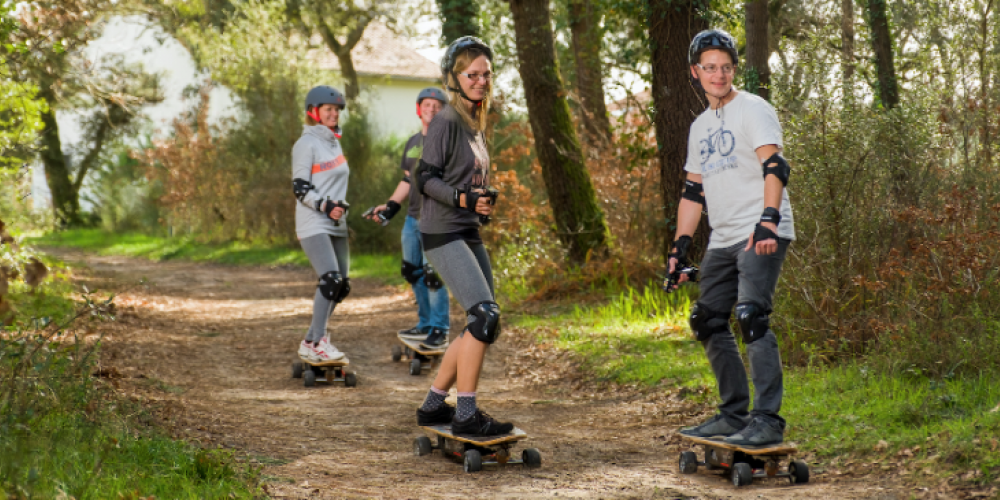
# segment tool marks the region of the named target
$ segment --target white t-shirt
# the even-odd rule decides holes
[[[751,235],[763,212],[765,184],[762,165],[755,152],[758,147],[773,144],[782,149],[782,130],[774,109],[766,100],[747,92],[741,92],[718,111],[708,108],[691,125],[688,143],[688,154],[685,170],[702,176],[709,222],[712,229],[708,249],[725,248],[745,240]],[[781,219],[777,233],[780,238],[795,240],[793,217],[787,189],[783,189],[780,209]]]

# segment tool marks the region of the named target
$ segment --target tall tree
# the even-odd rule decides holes
[[[842,48],[842,68],[845,85],[849,85],[849,81],[853,78],[854,72],[854,61],[855,15],[854,0],[841,0],[841,26]]]
[[[897,106],[899,102],[898,88],[893,59],[893,46],[885,0],[864,0],[867,23],[871,32],[871,41],[874,54],[879,86],[879,97],[884,108],[888,110]]]
[[[587,143],[592,147],[601,147],[607,144],[611,135],[611,127],[605,100],[601,54],[601,42],[603,38],[603,31],[600,26],[601,14],[594,0],[568,0],[569,26],[571,31],[576,73],[576,83],[581,105],[585,113],[583,122]]]
[[[79,191],[88,170],[86,166],[74,172],[67,162],[59,135],[59,126],[56,116],[57,109],[92,108],[103,114],[107,126],[86,127],[85,142],[90,149],[84,151],[83,162],[95,158],[108,137],[118,132],[118,127],[131,120],[137,107],[150,100],[158,101],[158,90],[134,92],[154,80],[132,68],[125,68],[118,62],[101,66],[83,60],[85,45],[102,33],[104,20],[115,11],[117,2],[110,0],[39,0],[26,5],[21,11],[19,22],[8,38],[23,49],[7,54],[6,61],[13,70],[10,75],[37,86],[39,99],[47,105],[42,112],[41,156],[51,194],[55,216],[64,225],[78,225],[83,223],[79,209]],[[146,83],[136,85],[140,80]]]
[[[508,0],[514,23],[519,73],[523,82],[535,147],[541,166],[559,237],[568,250],[570,260],[578,263],[584,261],[591,252],[605,248],[607,228],[588,172],[584,164],[581,147],[575,131],[555,56],[553,35],[548,2],[536,0]]]
[[[707,7],[702,0],[647,0],[648,30],[651,47],[652,95],[655,111],[654,121],[661,171],[661,187],[664,204],[664,218],[669,221],[675,218],[685,177],[684,166],[687,155],[687,140],[691,123],[706,106],[701,89],[692,83],[688,61],[688,48],[694,35],[708,26],[704,16]],[[665,262],[673,237],[672,228],[662,250]]]
[[[463,36],[480,36],[480,29],[478,18],[480,10],[478,4],[473,0],[436,0],[439,8],[439,13],[442,23],[442,41],[445,46]]]
[[[769,101],[770,70],[769,65],[770,50],[768,41],[769,33],[768,25],[769,21],[768,0],[753,0],[745,2],[746,56],[744,78],[746,90],[754,93]]]

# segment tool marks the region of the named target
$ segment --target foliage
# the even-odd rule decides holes
[[[270,244],[259,242],[230,242],[215,244],[200,243],[193,238],[153,236],[139,232],[125,233],[111,233],[96,229],[73,229],[51,233],[28,239],[31,244],[46,247],[75,248],[103,255],[116,255],[145,258],[157,261],[177,259],[198,262],[208,262],[231,265],[276,266],[296,266],[309,267],[309,261],[298,245]],[[399,256],[395,254],[355,254],[351,256],[351,277],[374,277],[390,283],[403,283],[399,273]]]

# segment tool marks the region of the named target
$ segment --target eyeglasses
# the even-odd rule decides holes
[[[493,76],[492,72],[485,72],[487,73],[480,74],[458,73],[464,76],[473,82],[477,82],[481,79],[488,82],[492,80]]]
[[[733,74],[736,68],[732,65],[724,65],[720,67],[713,65],[703,66],[699,63],[696,63],[696,65],[708,74],[715,74],[721,69],[724,74],[729,75]]]

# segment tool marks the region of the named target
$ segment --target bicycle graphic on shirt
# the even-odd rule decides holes
[[[700,154],[703,165],[714,153],[718,152],[722,156],[729,156],[733,151],[735,147],[735,139],[733,133],[728,130],[724,130],[724,123],[720,125],[719,129],[712,133],[707,138],[700,141]]]

